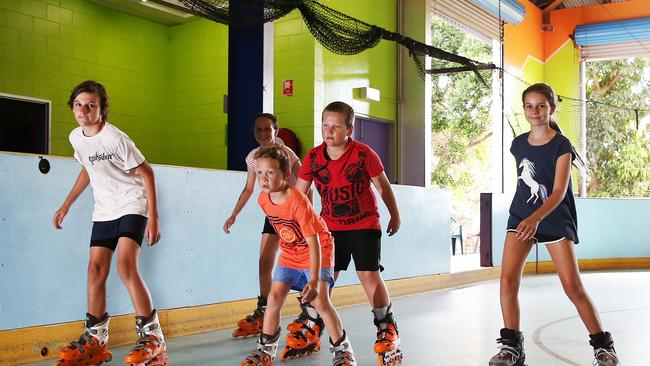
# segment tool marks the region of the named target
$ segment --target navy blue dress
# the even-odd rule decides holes
[[[546,144],[539,146],[533,146],[528,143],[528,133],[524,133],[513,140],[510,151],[515,158],[517,164],[518,180],[517,188],[509,210],[510,215],[508,221],[507,228],[514,231],[521,221],[528,217],[541,206],[552,192],[554,183],[557,159],[568,152],[572,154],[572,145],[566,137],[558,133]],[[540,222],[535,236],[541,236],[559,238],[565,237],[575,243],[579,242],[577,234],[577,216],[571,181],[569,177],[568,189],[565,196],[559,205]],[[572,159],[576,157],[572,155]]]

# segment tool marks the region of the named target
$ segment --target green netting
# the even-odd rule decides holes
[[[378,44],[381,39],[394,41],[407,48],[421,75],[425,74],[424,61],[425,56],[457,63],[472,69],[480,63],[475,61],[414,40],[395,32],[391,32],[383,28],[363,22],[328,7],[314,0],[237,0],[244,6],[263,8],[263,22],[273,21],[284,16],[295,9],[299,10],[307,27],[318,42],[335,54],[348,55],[357,54]],[[223,24],[252,24],[261,22],[259,18],[235,16],[230,13],[229,0],[178,0],[192,11],[201,16]]]

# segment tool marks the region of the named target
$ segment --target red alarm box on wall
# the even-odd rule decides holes
[[[292,96],[293,94],[293,80],[289,79],[290,80],[284,80],[283,83],[283,94],[286,96]]]

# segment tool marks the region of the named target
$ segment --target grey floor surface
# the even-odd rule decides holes
[[[497,352],[495,340],[502,325],[498,296],[499,284],[496,280],[465,287],[420,294],[394,299],[393,304],[401,333],[405,366],[435,365],[440,366],[460,366],[487,365],[488,359]],[[525,276],[520,293],[522,323],[529,366],[590,365],[593,358],[586,331],[570,301],[566,298],[556,275]],[[583,273],[583,280],[600,313],[605,328],[613,334],[622,366],[650,366],[650,271],[607,271]],[[170,366],[237,365],[255,346],[255,338],[232,340],[230,330],[225,330],[168,340]],[[352,342],[360,366],[377,365],[372,349],[376,333],[368,304],[338,309]],[[306,358],[275,363],[279,365],[294,366],[331,365],[331,355],[326,347],[327,339],[323,338],[323,350]],[[120,365],[129,347],[113,348],[114,360],[106,365]],[[33,365],[52,365],[51,361]],[[292,319],[283,319],[283,327]]]

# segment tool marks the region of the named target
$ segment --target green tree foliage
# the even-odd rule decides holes
[[[587,106],[587,155],[590,172],[590,178],[587,195],[595,197],[615,197],[646,196],[650,195],[650,154],[645,126],[641,124],[637,127],[637,118],[635,112],[597,103],[590,102]],[[587,100],[597,101],[611,105],[641,110],[650,110],[650,78],[646,75],[650,74],[650,59],[646,58],[628,59],[592,62],[587,63]],[[639,112],[639,122],[648,112]]]
[[[489,143],[492,132],[492,125],[490,113],[492,93],[490,87],[483,84],[472,71],[458,73],[433,75],[432,106],[432,145],[434,155],[431,181],[434,186],[451,189],[453,193],[453,213],[459,222],[465,224],[478,217],[479,192],[490,189],[489,158]],[[492,47],[469,34],[434,16],[432,23],[433,45],[450,52],[483,62],[491,62]],[[456,64],[449,64],[443,61],[433,60],[432,68],[456,67]],[[492,81],[492,71],[480,73],[490,86]]]

